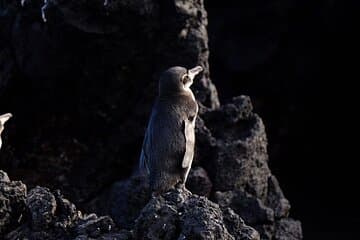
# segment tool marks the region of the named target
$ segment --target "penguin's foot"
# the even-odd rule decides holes
[[[175,186],[178,191],[183,192],[189,195],[192,195],[192,193],[186,188],[184,183],[177,183],[179,184],[175,184],[177,185]]]
[[[193,193],[186,188],[185,187],[184,185],[183,191],[187,194],[189,195],[193,195],[191,194]]]

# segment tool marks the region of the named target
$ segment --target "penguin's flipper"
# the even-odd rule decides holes
[[[191,167],[192,162],[194,155],[195,135],[195,119],[192,119],[192,121],[185,119],[184,124],[185,125],[184,130],[185,139],[186,143],[185,145],[186,147],[184,157],[182,163],[182,168],[186,168]]]
[[[145,170],[147,174],[148,173],[150,172],[149,166],[149,162],[150,160],[149,158],[151,153],[152,139],[151,135],[152,133],[152,128],[151,126],[152,122],[150,121],[149,125],[146,130],[143,144],[141,150],[139,166],[139,169],[141,172]]]
[[[139,166],[140,171],[141,170],[145,169],[148,170],[146,161],[146,157],[143,148],[141,151]]]
[[[10,113],[5,113],[7,114],[0,115],[0,124],[3,125],[4,125],[6,121],[10,119],[12,116],[12,114]]]
[[[152,144],[148,142],[150,140],[148,136],[149,135],[149,131],[147,128],[145,135],[142,147],[140,158],[139,165],[139,169],[142,170],[146,169],[147,173],[149,173],[148,162],[148,156],[147,149],[149,144]]]

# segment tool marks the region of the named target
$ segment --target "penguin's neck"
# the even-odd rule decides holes
[[[190,88],[186,89],[184,88],[183,90],[175,93],[161,94],[159,96],[160,101],[162,98],[163,100],[170,99],[174,99],[181,97],[189,97],[194,101],[196,101],[193,93],[191,89]]]
[[[193,101],[195,101],[195,97],[191,89],[189,88],[191,87],[184,87],[184,89],[185,93],[191,97]]]

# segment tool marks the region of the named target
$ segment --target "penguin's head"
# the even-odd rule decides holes
[[[162,95],[172,95],[180,93],[184,91],[190,91],[190,86],[191,86],[196,75],[198,75],[204,69],[200,66],[198,66],[191,69],[187,69],[183,67],[176,66],[170,68],[163,73],[162,74],[160,78],[159,85],[159,94]]]
[[[0,149],[2,144],[1,136],[2,130],[3,132],[5,122],[11,118],[12,116],[12,114],[8,113],[6,114],[0,115]]]

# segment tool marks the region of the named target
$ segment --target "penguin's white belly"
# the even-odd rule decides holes
[[[187,119],[185,121],[185,128],[184,130],[186,143],[185,145],[186,147],[184,156],[182,164],[182,167],[185,168],[191,167],[191,164],[194,156],[195,136],[195,124],[196,118],[195,116],[193,120],[191,121]]]

